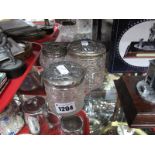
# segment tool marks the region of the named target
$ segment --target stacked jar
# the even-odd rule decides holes
[[[103,77],[105,65],[105,55],[106,49],[104,45],[102,43],[93,41],[89,39],[84,39],[82,40],[74,41],[68,45],[68,54],[67,58],[68,60],[76,62],[84,67],[87,71],[86,70],[85,81],[86,79],[85,86],[85,94],[88,94],[93,90],[100,88],[102,88],[103,81],[104,75]]]
[[[45,69],[42,75],[43,81],[44,81],[45,89],[47,96],[48,107],[51,112],[57,115],[66,116],[68,116],[73,115],[77,113],[83,108],[84,104],[84,96],[85,98],[84,91],[84,83],[85,69],[80,65],[73,62],[67,61],[61,61],[50,64],[50,66],[46,69]]]
[[[66,43],[58,42],[47,42],[43,44],[42,53],[41,51],[40,58],[40,65],[44,68],[48,68],[48,67],[51,63],[60,61],[64,60],[65,57],[67,52]]]

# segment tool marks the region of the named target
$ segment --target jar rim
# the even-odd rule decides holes
[[[83,40],[79,40],[71,42],[67,47],[68,54],[71,55],[79,56],[84,57],[95,57],[100,56],[105,54],[106,50],[105,45],[98,41],[94,41],[89,39],[81,39]]]
[[[67,53],[67,48],[66,43],[60,42],[47,42],[43,44],[42,52],[43,56],[50,58],[55,58],[64,57]]]
[[[70,61],[60,61],[62,62],[57,62],[50,64],[50,66],[43,72],[42,77],[44,81],[44,82],[56,87],[62,87],[60,88],[67,87],[74,87],[80,84],[84,79],[85,74],[86,72],[84,68],[80,65]]]

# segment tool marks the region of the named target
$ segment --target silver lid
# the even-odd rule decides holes
[[[42,51],[43,55],[47,57],[52,58],[64,57],[65,56],[67,52],[67,48],[65,44],[66,43],[56,42],[47,42],[43,44],[43,48]]]
[[[70,61],[60,61],[62,62],[57,62],[50,64],[50,66],[46,69],[45,70],[42,75],[43,80],[49,84],[58,87],[72,87],[78,85],[83,81],[85,74],[85,69],[80,65]]]
[[[67,50],[68,48],[68,54],[71,55],[86,57],[93,57],[102,55],[106,52],[106,48],[105,47],[101,42],[97,42],[89,39],[85,39],[81,40],[75,41],[69,44]]]
[[[42,97],[37,96],[35,97],[30,99],[24,102],[24,105],[23,103],[22,108],[25,113],[34,114],[38,113],[38,112],[42,111],[45,104],[45,99]]]

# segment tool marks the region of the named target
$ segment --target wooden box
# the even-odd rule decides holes
[[[116,88],[117,90],[121,105],[124,111],[128,124],[130,127],[139,128],[151,128],[155,127],[155,103],[154,105],[148,102],[144,101],[138,93],[136,86],[137,82],[145,78],[146,77],[142,77],[138,76],[137,77],[133,76],[122,76],[119,80],[115,81]]]

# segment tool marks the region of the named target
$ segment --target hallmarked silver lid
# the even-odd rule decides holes
[[[83,81],[85,74],[85,69],[80,65],[70,61],[60,61],[62,62],[57,62],[50,64],[50,66],[46,69],[45,70],[42,75],[43,80],[49,84],[56,87],[72,87],[78,85]]]
[[[43,48],[42,51],[43,55],[47,57],[52,58],[64,57],[65,56],[67,52],[67,48],[65,44],[66,43],[56,42],[47,42],[43,44]]]
[[[100,42],[95,41],[88,39],[84,39],[82,40],[74,41],[68,45],[67,50],[69,55],[72,55],[84,57],[92,57],[103,55],[106,51],[106,49],[104,45]]]

